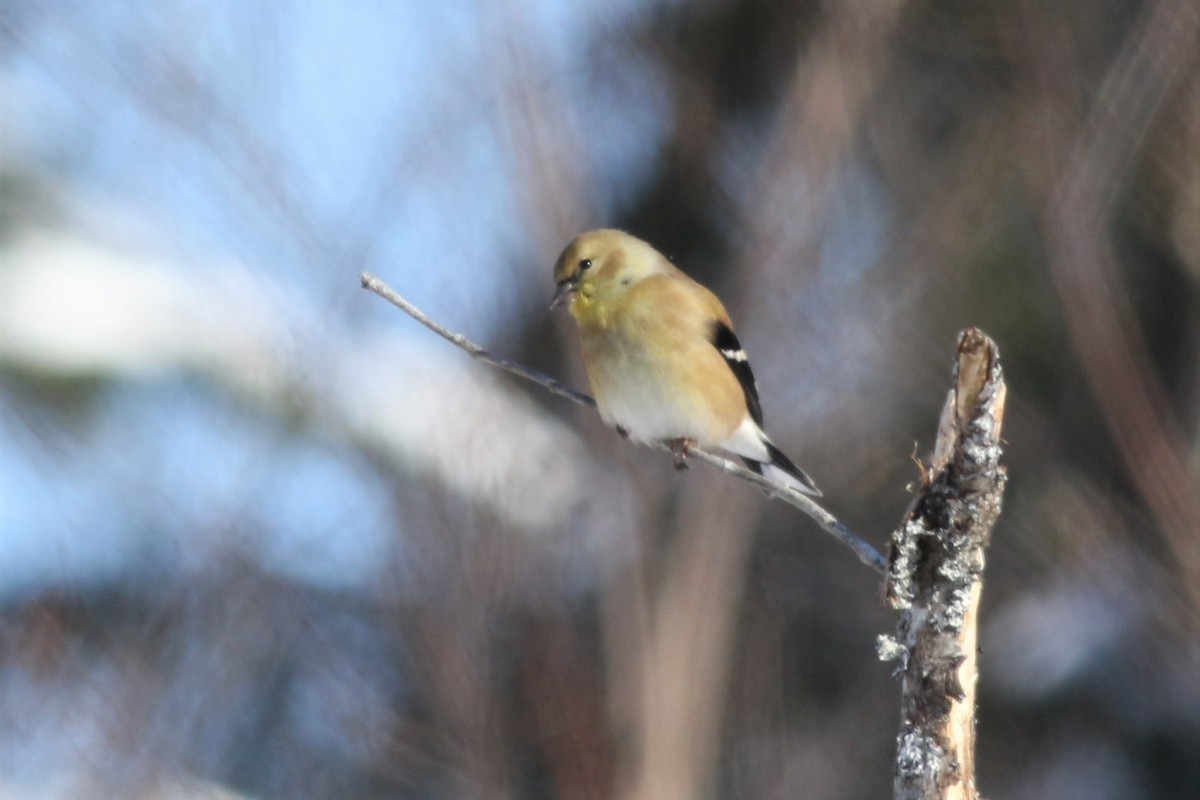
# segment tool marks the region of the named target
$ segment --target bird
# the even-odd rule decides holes
[[[597,229],[580,234],[563,249],[554,266],[555,293],[550,309],[566,304],[577,325],[584,365],[601,419],[623,436],[642,442],[666,442],[674,452],[676,468],[685,468],[690,447],[717,447],[740,457],[756,473],[777,479],[805,494],[818,497],[822,494],[808,475],[798,467],[766,436],[755,377],[723,304],[713,292],[685,274],[649,243],[618,229]]]

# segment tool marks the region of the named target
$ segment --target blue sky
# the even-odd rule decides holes
[[[624,175],[653,156],[666,108],[620,95],[655,93],[640,64],[605,66],[616,89],[593,92],[595,40],[640,4],[609,5],[600,13],[571,2],[538,2],[504,10],[487,3],[372,3],[298,2],[255,8],[231,2],[80,4],[30,12],[17,32],[18,45],[0,68],[0,97],[7,119],[0,159],[54,187],[62,217],[49,224],[118,257],[154,264],[197,292],[213,269],[240,268],[263,277],[260,288],[276,287],[294,347],[334,360],[354,329],[368,319],[428,344],[436,358],[460,359],[358,287],[357,272],[369,265],[433,314],[482,338],[549,292],[549,285],[516,284],[503,260],[529,248],[512,182],[519,177],[498,111],[517,76],[504,57],[517,44],[526,49],[537,77],[561,96],[580,101],[561,112],[588,131],[587,171]],[[352,583],[377,565],[390,522],[382,519],[386,492],[335,443],[286,437],[268,417],[246,411],[182,366],[178,374],[111,374],[84,423],[49,448],[32,410],[4,414],[0,439],[0,578],[13,593],[50,584],[112,580],[129,568],[187,567],[188,547],[172,538],[213,524],[205,510],[239,507],[260,523],[262,541],[249,546],[264,562],[303,580]],[[174,533],[129,515],[140,506],[125,494],[141,485],[148,516],[178,521]],[[600,206],[633,189],[605,181],[590,199]],[[531,276],[549,264],[529,263]],[[0,403],[22,402],[0,393]]]

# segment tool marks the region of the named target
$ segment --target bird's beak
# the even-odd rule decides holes
[[[568,301],[574,295],[578,288],[577,281],[573,278],[567,278],[558,283],[550,308],[553,309]]]

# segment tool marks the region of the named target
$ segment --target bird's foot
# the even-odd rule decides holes
[[[615,429],[619,436],[623,439],[627,439],[629,436],[629,431],[625,428],[619,425],[616,425]]]
[[[688,454],[691,447],[695,446],[695,440],[687,438],[679,438],[668,441],[674,456],[674,465],[677,470],[683,470],[688,468]]]

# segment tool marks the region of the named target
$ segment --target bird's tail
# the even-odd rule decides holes
[[[796,490],[814,497],[821,497],[822,493],[808,475],[794,464],[785,454],[769,441],[764,439],[764,444],[771,461],[765,464],[751,459],[743,458],[748,468],[759,474],[763,474],[763,468],[767,466],[774,467],[794,480]]]

